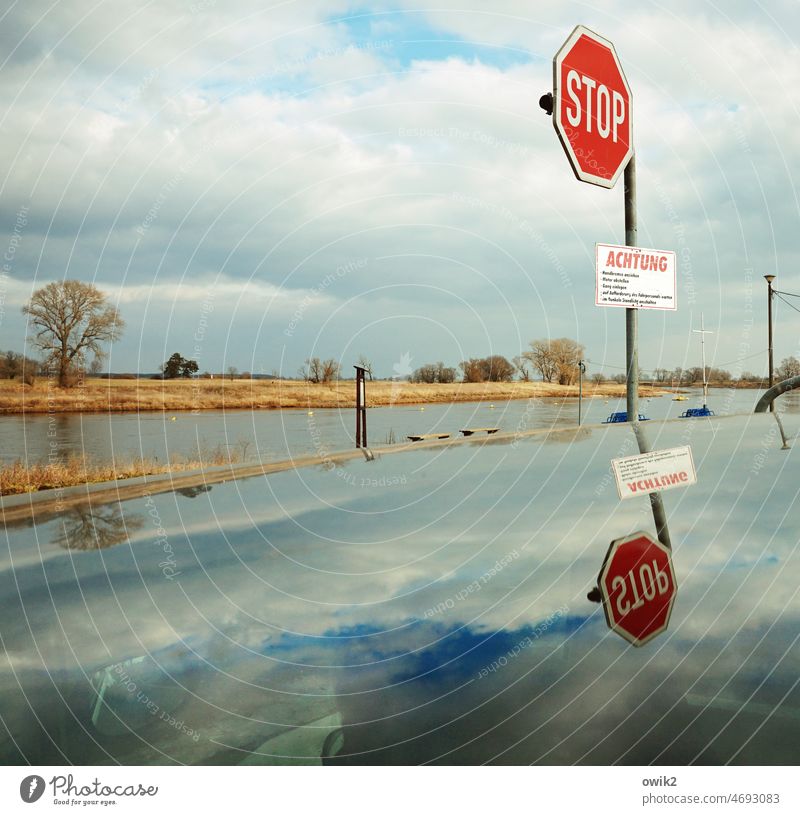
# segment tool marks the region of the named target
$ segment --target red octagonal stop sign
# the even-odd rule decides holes
[[[609,188],[613,187],[633,153],[632,124],[632,95],[612,43],[599,35],[582,26],[577,26],[554,58],[554,125],[576,175],[580,180]]]
[[[639,532],[612,542],[600,572],[598,581],[607,622],[610,628],[618,633],[635,646],[642,646],[667,628],[677,590],[677,586],[672,566],[670,550],[644,532]]]

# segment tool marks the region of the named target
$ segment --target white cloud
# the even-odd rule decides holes
[[[640,243],[684,251],[677,315],[642,318],[642,365],[684,364],[691,313],[704,309],[722,358],[740,342],[742,291],[779,268],[784,289],[800,288],[794,243],[798,212],[791,158],[800,147],[798,121],[800,70],[781,27],[745,7],[725,15],[644,7],[635,12],[612,3],[585,20],[583,8],[507,2],[488,11],[480,4],[392,15],[375,14],[366,39],[341,23],[326,23],[338,10],[321,3],[267,12],[252,4],[207,5],[193,15],[179,2],[133,18],[120,30],[105,5],[71,31],[54,10],[22,40],[27,9],[17,21],[19,42],[0,92],[7,106],[0,143],[12,162],[3,181],[0,207],[7,223],[20,203],[30,203],[30,224],[11,274],[22,279],[68,276],[117,282],[131,291],[163,287],[164,301],[177,300],[176,281],[224,277],[270,296],[279,291],[296,304],[333,269],[359,256],[370,263],[339,281],[327,295],[339,306],[356,296],[381,328],[396,313],[409,313],[401,286],[387,303],[385,286],[411,283],[437,286],[454,300],[445,322],[462,349],[481,354],[484,331],[477,334],[469,311],[478,309],[498,352],[514,355],[521,341],[546,333],[580,336],[593,355],[619,364],[622,352],[614,314],[598,313],[591,301],[593,243],[622,240],[622,195],[576,183],[537,97],[550,86],[550,57],[576,21],[593,25],[614,38],[634,90],[639,177]],[[412,57],[405,67],[397,60],[411,23],[434,25],[445,41],[455,35],[497,47],[474,56]],[[344,307],[327,327],[309,319],[288,352],[293,370],[315,336],[334,357],[352,336],[361,309]],[[400,352],[375,334],[377,364],[388,365]],[[137,357],[142,338],[129,330],[117,352]],[[252,324],[244,323],[233,347],[251,354]],[[284,324],[269,307],[262,330],[278,337]],[[422,333],[412,355],[420,359],[436,336]],[[795,352],[781,333],[777,356]],[[534,60],[519,62],[522,43]],[[489,59],[514,54],[511,65]],[[766,333],[759,309],[756,332]]]

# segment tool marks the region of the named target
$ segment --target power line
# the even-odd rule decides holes
[[[791,303],[783,297],[782,297],[780,293],[775,292],[780,300],[782,301],[791,308],[800,313],[800,308],[798,308]]]
[[[718,363],[714,363],[712,367],[721,367],[745,361],[767,353],[769,349],[765,348],[747,356],[737,358],[729,361]],[[619,370],[627,370],[626,366],[620,366],[604,363],[606,364],[593,362],[587,358],[586,363],[602,369],[605,368],[611,368]],[[655,370],[650,368],[639,366],[643,370]],[[657,368],[662,366],[653,366]]]
[[[788,296],[800,298],[800,294],[785,292],[778,290],[773,288],[772,291],[777,294],[787,295]]]

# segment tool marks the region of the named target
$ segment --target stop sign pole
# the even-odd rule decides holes
[[[633,146],[632,95],[614,47],[610,41],[583,26],[576,26],[553,60],[554,91],[541,97],[539,104],[552,117],[555,129],[577,178],[584,182],[611,189],[624,170],[625,242],[627,246],[637,247],[636,162]],[[650,446],[639,423],[638,308],[626,308],[626,397],[627,421],[631,423],[641,453],[650,452]],[[658,537],[663,546],[672,547],[661,495],[656,492],[649,495]]]

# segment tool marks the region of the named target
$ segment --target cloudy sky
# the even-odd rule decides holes
[[[26,328],[20,309],[35,287],[68,277],[94,282],[118,304],[128,328],[110,355],[112,371],[153,370],[175,350],[198,359],[201,371],[226,368],[293,375],[306,356],[338,357],[347,370],[365,352],[383,377],[439,358],[452,366],[468,356],[519,353],[532,338],[570,336],[586,344],[590,372],[617,373],[624,362],[624,313],[594,306],[594,244],[624,242],[621,183],[611,192],[576,181],[538,97],[552,87],[552,57],[577,23],[613,39],[634,95],[641,245],[678,252],[678,312],[641,312],[641,363],[644,368],[699,365],[698,327],[701,311],[710,330],[709,362],[737,372],[766,370],[766,273],[776,274],[779,289],[800,293],[800,215],[796,185],[800,129],[800,10],[795,2],[744,2],[596,3],[441,0],[432,5],[397,0],[360,5],[337,0],[263,3],[240,0],[161,0],[157,2],[43,3],[11,2],[0,18],[0,210],[0,348],[23,350]],[[800,313],[777,302],[775,359],[800,353]]]

